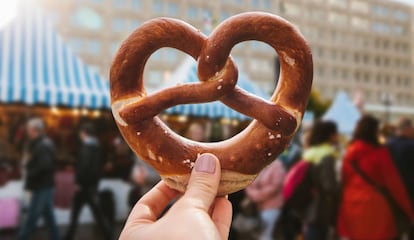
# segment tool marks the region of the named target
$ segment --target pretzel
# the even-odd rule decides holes
[[[272,14],[257,12],[251,12],[233,16],[220,24],[208,38],[195,28],[182,21],[169,18],[156,18],[145,23],[131,34],[122,44],[111,66],[110,81],[112,109],[115,120],[124,138],[136,154],[155,169],[169,186],[180,191],[185,191],[190,174],[198,155],[204,153],[212,153],[221,160],[222,175],[218,195],[225,195],[239,190],[250,184],[261,170],[275,159],[287,146],[300,124],[306,107],[312,85],[313,67],[312,58],[309,46],[295,27],[285,20]],[[219,100],[228,106],[255,119],[239,134],[229,139],[215,143],[201,143],[184,138],[171,130],[156,116],[165,109],[180,104],[209,102]],[[249,40],[257,40],[266,43],[275,49],[280,59],[281,72],[277,86],[270,100],[264,100],[245,91],[236,86],[238,74],[237,68],[229,54],[235,44]],[[198,74],[200,82],[180,85],[164,89],[151,95],[147,95],[143,83],[143,71],[147,60],[154,52],[163,47],[175,48],[190,55],[198,61]]]

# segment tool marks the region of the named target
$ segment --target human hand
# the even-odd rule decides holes
[[[227,239],[231,222],[232,212],[231,204],[227,198],[223,197],[216,197],[221,174],[220,164],[217,158],[211,154],[202,154],[196,161],[194,168],[192,172],[187,189],[183,196],[174,204],[164,216],[157,220],[157,219],[168,204],[172,200],[180,193],[171,189],[162,181],[140,199],[131,212],[119,238],[121,240],[149,239],[153,240],[158,239],[169,239],[173,240],[177,239],[218,240]]]

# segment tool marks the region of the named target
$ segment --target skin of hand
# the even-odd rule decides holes
[[[225,197],[216,197],[221,174],[220,162],[214,155],[206,153],[199,156],[194,165],[186,192],[168,211],[163,217],[158,218],[165,208],[179,193],[171,189],[162,181],[140,199],[132,210],[122,231],[119,240],[151,239],[155,240],[160,239],[180,240],[184,239],[213,240],[222,240],[228,238],[232,215],[232,207],[230,201]]]

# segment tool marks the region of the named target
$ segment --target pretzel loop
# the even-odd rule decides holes
[[[223,103],[236,110],[258,120],[271,129],[280,131],[284,134],[289,135],[293,133],[299,123],[297,113],[305,110],[307,102],[307,97],[303,97],[303,92],[310,92],[309,78],[303,74],[312,73],[312,65],[308,62],[313,62],[308,47],[302,36],[298,34],[296,29],[284,19],[271,14],[253,12],[234,16],[221,23],[211,34],[202,51],[198,65],[198,71],[201,79],[207,78],[223,67],[234,45],[241,42],[249,40],[257,40],[268,44],[278,53],[281,64],[281,75],[278,82],[278,86],[269,102],[247,93],[236,86],[234,90],[229,94],[220,99]],[[215,61],[206,61],[211,59]]]
[[[181,21],[167,18],[161,18],[144,24],[136,31],[131,36],[121,47],[118,53],[117,59],[123,59],[121,66],[115,65],[111,70],[111,76],[116,76],[121,79],[129,79],[138,77],[137,81],[111,81],[111,97],[116,106],[118,101],[119,108],[116,114],[119,120],[126,124],[151,119],[167,108],[180,104],[210,102],[216,100],[230,90],[234,88],[237,80],[237,70],[231,58],[228,58],[226,66],[219,72],[202,83],[186,84],[165,89],[147,97],[143,82],[143,73],[144,67],[149,57],[157,50],[163,47],[169,47],[178,49],[188,54],[197,59],[199,55],[206,38],[203,34],[191,26]],[[192,44],[182,44],[187,42]]]

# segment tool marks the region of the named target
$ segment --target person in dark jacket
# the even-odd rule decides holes
[[[413,207],[414,207],[414,177],[413,173],[414,169],[414,128],[413,124],[411,120],[406,118],[401,118],[397,126],[396,136],[391,138],[387,143],[389,149],[392,157],[393,162],[399,173],[408,193]],[[410,239],[414,239],[414,225],[410,231]]]
[[[82,143],[79,151],[79,155],[76,163],[75,172],[75,180],[77,185],[77,189],[73,199],[70,224],[65,239],[73,239],[77,227],[79,215],[83,206],[87,203],[90,207],[94,216],[95,220],[98,224],[106,240],[107,239],[112,239],[112,233],[110,225],[99,204],[98,197],[98,184],[102,174],[101,149],[99,143],[95,135],[95,130],[93,125],[89,123],[86,123],[81,126],[79,134]]]
[[[334,229],[339,199],[340,186],[336,176],[335,166],[338,156],[336,146],[338,143],[338,133],[336,124],[331,121],[317,121],[313,126],[310,133],[308,141],[309,147],[304,151],[303,156],[304,161],[312,163],[311,171],[313,190],[313,197],[311,202],[306,211],[304,221],[304,240],[319,240],[328,239],[330,228]]]
[[[24,185],[25,189],[31,193],[30,201],[27,210],[27,214],[19,230],[18,237],[19,240],[23,240],[28,239],[36,227],[38,219],[43,216],[45,221],[49,228],[50,232],[50,239],[55,240],[59,240],[59,231],[56,223],[53,206],[54,184],[55,154],[55,148],[53,143],[45,134],[45,128],[43,120],[39,118],[33,118],[28,121],[26,130],[29,141],[26,157],[25,168],[25,178]]]

